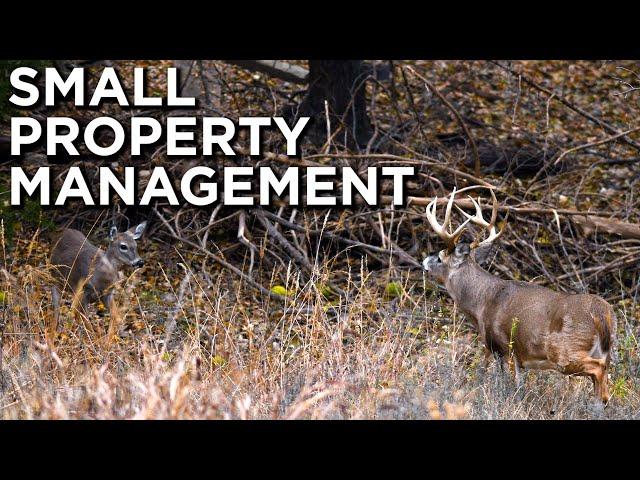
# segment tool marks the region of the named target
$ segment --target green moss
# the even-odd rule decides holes
[[[401,296],[403,292],[403,285],[398,282],[392,282],[388,284],[387,284],[385,288],[385,296],[388,298],[395,298]]]
[[[278,285],[276,285],[271,288],[271,292],[278,295],[285,296],[289,295],[292,292],[289,292],[284,286]]]
[[[222,367],[226,365],[227,362],[226,359],[219,355],[213,355],[215,356],[211,357],[211,362],[212,366],[218,367]]]
[[[317,287],[322,296],[326,299],[329,299],[335,296],[335,294],[328,285],[324,284],[318,284]]]

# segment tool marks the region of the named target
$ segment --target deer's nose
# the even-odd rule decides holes
[[[141,259],[137,259],[133,264],[134,267],[138,268],[144,266],[144,261]]]
[[[425,258],[423,262],[423,267],[426,271],[430,271],[431,269],[431,265],[437,261],[437,257],[433,256],[428,256],[430,257]]]

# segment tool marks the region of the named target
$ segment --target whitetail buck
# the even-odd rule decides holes
[[[592,380],[596,397],[606,405],[609,400],[607,373],[616,332],[616,318],[613,308],[601,297],[589,294],[567,294],[525,282],[503,280],[489,273],[479,266],[489,257],[492,244],[505,230],[496,231],[498,205],[494,192],[490,189],[493,202],[491,218],[488,222],[483,218],[480,204],[470,197],[476,211],[473,217],[455,205],[466,217],[466,221],[452,232],[450,226],[452,207],[456,193],[455,187],[447,203],[443,225],[436,220],[437,197],[428,205],[426,215],[429,224],[446,244],[446,249],[424,260],[423,265],[428,274],[444,286],[457,305],[475,324],[488,350],[504,365],[505,360],[513,359],[517,385],[521,385],[521,368],[554,369],[564,374],[589,376]],[[469,221],[488,231],[486,240],[470,244],[457,242]],[[476,186],[463,189],[457,193],[474,188],[486,188]]]
[[[99,300],[111,311],[113,307],[112,298],[112,287],[117,282],[119,269],[125,265],[140,267],[144,264],[137,251],[137,241],[145,230],[146,221],[124,232],[118,233],[116,226],[111,228],[109,236],[110,244],[106,251],[91,244],[84,234],[74,229],[65,229],[57,241],[53,249],[50,262],[54,270],[54,278],[55,282],[52,288],[52,300],[56,322],[59,317],[61,291],[68,290],[79,296],[83,313],[87,314],[87,307],[89,303]]]

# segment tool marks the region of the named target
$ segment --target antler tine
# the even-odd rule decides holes
[[[492,197],[492,211],[490,223],[488,224],[487,228],[489,231],[489,236],[484,240],[477,245],[479,246],[489,244],[496,240],[503,232],[506,225],[506,218],[503,226],[498,233],[496,231],[495,224],[496,224],[498,209],[498,203],[495,194],[491,188],[490,193]]]
[[[469,223],[470,219],[466,219],[452,234],[450,234],[452,239],[455,240],[461,234],[468,223]]]
[[[442,225],[438,223],[436,216],[437,204],[438,197],[436,197],[426,206],[426,216],[428,221],[432,228],[447,245],[450,250],[455,244],[456,240],[462,232],[470,220],[469,218],[451,233],[447,232],[447,226],[450,225],[451,214],[456,190],[454,187],[446,207],[444,220]]]
[[[502,233],[504,227],[498,232],[496,232],[495,224],[497,219],[498,209],[498,202],[493,189],[490,189],[490,193],[492,197],[492,209],[491,220],[488,222],[484,219],[479,197],[477,203],[470,195],[469,197],[476,211],[474,215],[470,215],[462,210],[460,207],[456,206],[461,213],[470,221],[477,225],[483,227],[489,231],[489,236],[484,240],[478,244],[478,246],[490,243],[497,239]]]
[[[498,210],[498,202],[494,192],[493,189],[490,189],[490,193],[492,197],[492,211],[490,223],[489,225],[494,226],[496,222],[497,218]]]
[[[443,226],[446,232],[447,227],[448,225],[450,229],[450,225],[451,212],[453,204],[453,203],[456,192],[456,187],[454,186],[447,204],[445,212],[445,217],[443,222]]]
[[[435,232],[439,234],[441,229],[435,217],[435,206],[437,202],[438,198],[437,196],[426,206],[426,217],[429,223]]]
[[[482,209],[479,203],[480,199],[479,198],[477,203],[470,195],[469,198],[474,206],[476,212],[473,216],[469,214],[456,205],[456,208],[470,221],[480,226],[488,228],[491,224],[487,222],[484,218],[482,213]]]
[[[495,226],[491,226],[490,229],[490,233],[488,237],[484,240],[479,243],[478,246],[480,246],[492,243],[494,241],[499,237],[500,237],[504,230],[504,226],[499,232],[496,232]]]
[[[479,197],[477,202],[470,196],[468,196],[472,203],[476,211],[474,215],[470,215],[466,212],[456,205],[456,208],[469,220],[476,224],[484,227],[488,227],[490,225],[484,218],[482,214],[482,210],[479,204],[480,200]]]

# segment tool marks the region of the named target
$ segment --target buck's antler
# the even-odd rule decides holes
[[[436,196],[433,201],[428,204],[426,210],[426,217],[433,230],[445,243],[449,252],[455,247],[455,243],[457,239],[464,230],[465,226],[471,219],[469,218],[452,233],[447,232],[447,227],[450,226],[451,212],[456,192],[456,188],[454,187],[446,207],[444,220],[442,225],[439,224],[436,218],[436,210],[438,197]]]
[[[479,243],[474,246],[478,247],[484,245],[490,244],[500,236],[504,230],[504,226],[499,232],[496,232],[495,224],[496,222],[498,210],[498,202],[493,189],[489,189],[492,199],[492,210],[491,219],[488,223],[482,215],[482,209],[479,203],[480,199],[478,196],[478,203],[470,196],[469,197],[475,208],[476,212],[473,216],[466,213],[456,205],[456,207],[467,219],[467,220],[488,230],[489,232],[489,236]]]

